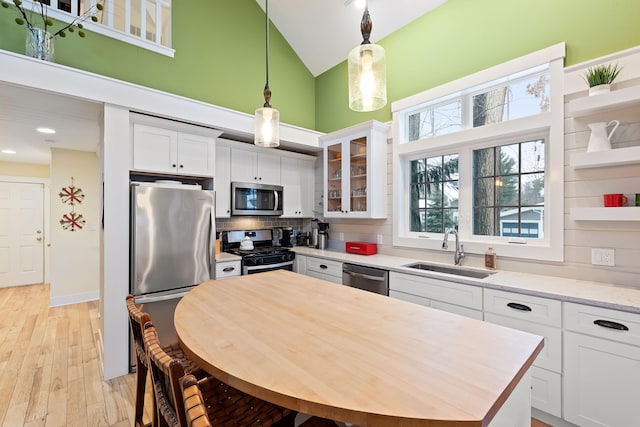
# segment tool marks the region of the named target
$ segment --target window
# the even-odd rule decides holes
[[[458,155],[447,155],[414,160],[410,162],[411,176],[410,190],[411,194],[411,208],[410,212],[411,220],[410,227],[411,231],[442,233],[448,228],[457,228],[458,218]]]
[[[394,245],[440,250],[444,231],[449,228],[457,229],[468,253],[484,253],[487,246],[493,246],[500,255],[524,258],[561,261],[563,256],[563,210],[564,128],[563,70],[564,44],[560,44],[396,102],[392,106],[396,132],[394,136]]]
[[[76,16],[81,16],[89,10],[95,10],[95,5],[98,1],[104,5],[103,11],[98,11],[95,15],[99,20],[95,23],[88,20],[82,23],[88,30],[169,56],[173,57],[174,51],[171,47],[171,0],[42,0],[43,4],[48,5],[48,16],[69,24]],[[24,0],[25,5],[30,8],[32,3],[38,0]]]
[[[542,222],[544,214],[544,139],[473,150],[473,234],[481,236],[500,236],[534,238],[543,238],[543,232],[529,233],[531,220],[537,220],[538,226]]]

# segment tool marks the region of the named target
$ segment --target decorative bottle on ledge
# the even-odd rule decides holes
[[[496,254],[492,247],[488,247],[487,251],[485,253],[485,268],[493,270],[496,269]]]

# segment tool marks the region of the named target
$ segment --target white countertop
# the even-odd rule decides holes
[[[225,252],[221,252],[216,254],[215,258],[216,262],[224,262],[239,261],[243,258],[242,257],[237,255]]]
[[[584,304],[636,313],[640,313],[640,289],[617,286],[603,283],[563,278],[551,276],[536,275],[497,270],[487,278],[481,279],[408,268],[404,266],[416,262],[424,262],[430,264],[452,266],[452,264],[445,264],[417,259],[378,254],[372,255],[359,255],[327,250],[322,250],[301,246],[292,247],[297,254],[317,257],[335,261],[351,263],[403,273],[436,278],[477,286],[508,291]],[[487,271],[481,268],[463,267],[470,270]]]

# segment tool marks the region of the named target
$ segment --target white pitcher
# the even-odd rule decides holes
[[[609,122],[603,122],[593,123],[586,125],[591,129],[591,133],[588,145],[587,152],[591,152],[611,150],[610,138],[616,130],[620,124],[618,120],[613,120]],[[611,131],[607,134],[607,128],[614,123],[614,126]]]

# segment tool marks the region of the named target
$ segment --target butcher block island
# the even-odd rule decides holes
[[[233,386],[255,396],[300,412],[370,427],[457,426],[525,427],[530,425],[530,367],[543,346],[543,338],[538,336],[282,270],[268,272],[203,283],[185,296],[175,310],[175,325],[180,340],[188,354],[207,371]]]

